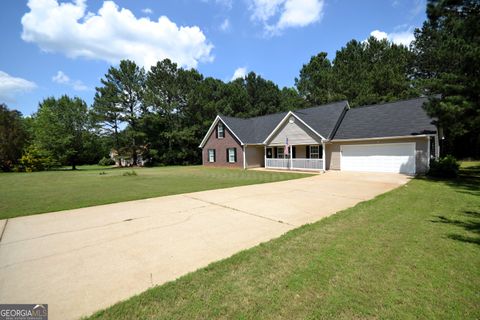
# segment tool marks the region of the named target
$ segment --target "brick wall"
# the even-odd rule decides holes
[[[231,133],[224,124],[225,137],[220,139],[216,137],[217,126],[213,131],[202,150],[202,161],[204,166],[215,167],[222,167],[243,168],[243,158],[242,147],[235,137]],[[227,148],[236,148],[237,161],[235,163],[231,163],[227,162]],[[208,149],[215,149],[215,153],[216,157],[215,162],[209,162],[208,155]]]

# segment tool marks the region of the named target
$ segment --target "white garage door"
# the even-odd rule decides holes
[[[355,145],[341,145],[341,170],[350,171],[383,172],[401,173],[410,174],[415,174],[415,142],[410,143],[375,144]]]

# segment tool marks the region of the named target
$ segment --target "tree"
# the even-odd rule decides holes
[[[441,93],[441,98],[433,98],[426,106],[427,111],[433,116],[438,118],[439,125],[443,128],[446,139],[445,143],[442,147],[443,151],[461,157],[480,157],[480,2],[472,0],[429,0],[427,6],[427,18],[421,29],[415,30],[415,40],[412,47],[416,57],[414,65],[416,79],[425,94]]]
[[[407,47],[390,42],[385,39],[381,40],[370,37],[366,42],[359,42],[355,40],[348,42],[346,46],[337,51],[336,56],[333,62],[333,69],[337,84],[338,92],[345,96],[351,106],[365,105],[391,101],[418,96],[418,92],[413,88],[411,78],[411,65],[413,56]]]
[[[195,125],[187,115],[192,94],[204,78],[195,70],[184,70],[168,59],[163,60],[156,63],[147,74],[144,105],[148,107],[148,111],[142,116],[142,125],[146,133],[147,140],[149,145],[149,153],[153,153],[159,161],[169,164],[182,163],[191,163],[192,149],[195,150],[196,146],[191,145],[195,138],[192,138],[192,125]]]
[[[226,84],[225,102],[231,115],[239,117],[251,117],[264,115],[282,111],[280,108],[280,91],[277,85],[271,81],[263,78],[253,72],[249,72],[244,78],[239,78]]]
[[[332,64],[324,52],[312,57],[309,63],[303,66],[300,72],[300,76],[294,81],[300,94],[312,105],[323,104],[340,100],[347,99],[352,107],[360,105],[379,103],[417,96],[418,92],[412,85],[412,73],[411,68],[413,55],[405,46],[397,45],[386,40],[380,40],[370,37],[367,41],[361,42],[353,39],[337,52]]]
[[[16,110],[9,110],[5,104],[0,104],[0,170],[5,171],[10,171],[20,158],[28,137],[27,131],[21,113]]]
[[[299,78],[295,78],[295,85],[302,96],[312,105],[319,105],[343,99],[345,98],[342,94],[338,93],[337,84],[338,79],[335,78],[333,72],[333,67],[325,52],[322,52],[315,56],[312,56],[308,64],[304,64],[300,72]]]
[[[114,83],[101,80],[104,86],[96,88],[96,93],[94,98],[94,102],[92,107],[91,116],[94,122],[101,125],[101,127],[107,135],[113,135],[114,143],[114,147],[117,151],[120,150],[121,146],[119,137],[120,125],[122,121],[122,109],[120,105],[120,100]]]
[[[73,170],[75,170],[84,147],[84,136],[87,131],[88,112],[86,103],[78,97],[72,98],[65,95],[57,99],[52,97],[46,99],[40,103],[38,111],[34,116],[34,140],[38,148],[45,150],[52,154],[55,159],[61,163],[71,165]]]
[[[122,60],[118,68],[114,67],[110,67],[104,79],[100,79],[103,87],[96,88],[97,92],[97,97],[95,110],[100,115],[103,122],[108,124],[115,131],[115,122],[118,121],[126,122],[129,127],[128,147],[131,151],[133,165],[137,165],[137,152],[142,136],[139,126],[138,120],[140,116],[145,109],[142,103],[143,99],[145,83],[145,71],[130,60]],[[118,133],[118,122],[117,124],[117,135]],[[117,138],[116,143],[120,143]]]
[[[307,108],[311,106],[309,102],[303,98],[295,88],[284,87],[280,93],[280,111],[285,111],[301,109]]]

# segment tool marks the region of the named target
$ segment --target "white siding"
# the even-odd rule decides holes
[[[295,118],[295,122],[291,123],[288,121],[282,126],[270,140],[269,145],[284,145],[288,136],[289,145],[306,144],[321,144],[321,138],[319,137]]]

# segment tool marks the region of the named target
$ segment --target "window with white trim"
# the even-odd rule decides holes
[[[225,136],[223,123],[219,122],[217,128],[217,137],[220,139],[224,138]]]
[[[310,148],[310,158],[315,159],[319,159],[320,157],[320,149],[318,145],[311,145]]]
[[[215,162],[215,149],[208,149],[208,161],[211,162]]]
[[[285,156],[284,153],[284,147],[277,147],[277,158],[282,158],[282,160]]]
[[[227,161],[230,163],[235,163],[236,161],[236,148],[228,148],[227,151],[227,156],[228,154]]]

